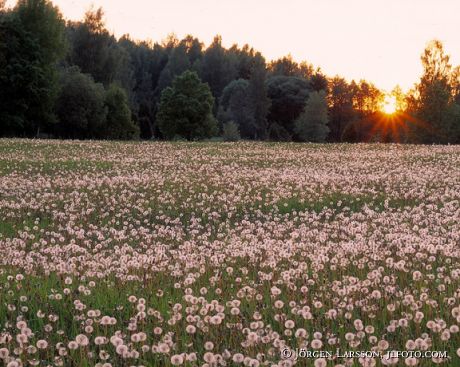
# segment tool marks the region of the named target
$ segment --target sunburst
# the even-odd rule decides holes
[[[395,113],[397,110],[397,105],[396,98],[392,96],[387,95],[385,98],[385,99],[382,106],[382,111],[385,113],[390,115]]]

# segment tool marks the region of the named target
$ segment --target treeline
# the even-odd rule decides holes
[[[332,142],[385,141],[432,143],[460,143],[460,69],[452,67],[439,42],[431,42],[423,56],[424,74],[414,89],[406,96],[397,87],[391,94],[397,102],[398,112],[390,116],[380,112],[385,94],[368,81],[348,82],[339,76],[329,77],[306,62],[297,63],[289,56],[268,63],[261,54],[249,46],[224,48],[218,35],[207,48],[196,38],[188,36],[181,40],[171,35],[163,43],[138,42],[125,35],[118,40],[105,28],[103,10],[89,10],[81,22],[65,21],[57,8],[49,0],[19,0],[14,9],[0,9],[0,136],[47,137],[82,139],[179,139],[194,140],[216,138],[232,141],[242,139],[254,140]]]

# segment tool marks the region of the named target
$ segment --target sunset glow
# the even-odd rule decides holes
[[[458,15],[460,11],[460,2],[456,0],[409,0],[405,1],[391,0],[328,0],[324,1],[302,0],[288,0],[281,3],[274,0],[267,0],[263,2],[242,0],[171,0],[167,1],[149,0],[133,0],[128,3],[120,0],[54,0],[66,17],[75,20],[80,20],[91,5],[105,8],[108,29],[118,36],[128,33],[135,39],[149,39],[160,42],[172,31],[180,38],[190,33],[209,45],[216,34],[221,34],[225,46],[247,43],[263,53],[269,61],[291,53],[296,61],[305,60],[320,68],[327,74],[333,76],[337,74],[355,80],[366,79],[389,92],[397,83],[406,91],[416,83],[421,73],[420,54],[429,40],[436,38],[443,42],[453,64],[460,64],[460,33],[458,29]],[[7,0],[11,5],[15,0]]]
[[[387,114],[393,114],[396,112],[397,108],[397,102],[394,96],[386,96],[384,102],[383,101],[382,111],[386,113]]]

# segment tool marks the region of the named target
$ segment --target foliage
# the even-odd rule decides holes
[[[34,36],[40,48],[40,61],[45,65],[52,65],[61,59],[65,52],[67,44],[64,31],[65,27],[65,23],[59,8],[55,7],[50,0],[18,0],[17,4],[14,10],[20,20],[23,27]]]
[[[329,126],[330,130],[329,141],[339,142],[342,141],[342,136],[347,125],[354,122],[356,118],[356,114],[353,108],[353,90],[344,78],[338,77],[334,77],[329,82],[329,93],[328,97],[329,109]]]
[[[155,134],[155,130],[154,125],[155,121],[156,107],[160,92],[156,89],[161,72],[168,60],[166,50],[158,44],[152,46],[146,42],[134,42],[127,35],[120,39],[120,44],[129,56],[130,63],[130,67],[133,71],[133,91],[132,93],[133,99],[130,103],[133,116],[139,125],[141,138],[146,139],[152,138]]]
[[[325,91],[315,92],[310,93],[307,103],[303,112],[296,121],[295,126],[295,132],[301,141],[318,142],[324,142],[330,130],[327,125],[328,121],[328,109]]]
[[[42,88],[46,83],[45,76],[41,67],[39,46],[31,33],[26,31],[17,16],[10,13],[0,13],[0,136],[33,136],[36,132],[34,120],[31,120],[30,101],[40,100]]]
[[[252,58],[253,63],[248,74],[250,80],[244,79],[238,79],[229,83],[224,90],[219,105],[219,119],[224,122],[232,120],[238,125],[243,137],[247,139],[258,139],[262,140],[267,138],[267,117],[271,103],[267,95],[265,59],[259,54],[255,54]]]
[[[253,63],[250,72],[248,92],[252,107],[252,111],[254,119],[255,131],[253,138],[256,139],[265,140],[268,136],[268,116],[272,102],[268,96],[268,90],[266,82],[267,74],[265,60],[261,54],[257,53],[253,58]]]
[[[309,96],[310,90],[309,82],[305,79],[293,76],[273,76],[268,79],[267,84],[267,92],[268,96],[271,100],[271,105],[270,112],[267,119],[272,123],[276,122],[281,127],[290,135],[293,135],[294,131],[294,123],[301,113]]]
[[[219,120],[224,123],[231,121],[236,125],[244,138],[249,139],[253,138],[256,134],[256,125],[250,98],[249,97],[249,82],[243,79],[239,79],[233,81],[227,85],[222,94],[220,102]]]
[[[380,90],[371,83],[364,80],[360,80],[360,82],[356,84],[353,80],[350,84],[350,87],[352,96],[353,106],[356,112],[363,116],[373,113],[379,110],[379,106],[382,104],[384,95]]]
[[[222,92],[226,85],[233,80],[236,76],[237,71],[235,66],[227,56],[227,52],[222,45],[222,40],[220,36],[216,36],[210,46],[205,51],[200,64],[197,67],[200,77],[204,82],[208,83],[213,95],[216,99],[220,98]]]
[[[8,94],[2,98],[2,105],[0,105],[0,120],[4,121],[3,134],[25,135],[30,137],[39,135],[41,128],[45,128],[55,122],[53,107],[57,91],[57,76],[56,65],[64,53],[66,45],[64,34],[64,21],[58,9],[49,0],[19,0],[13,10],[1,13],[0,63],[4,66],[0,72],[1,94]]]
[[[108,139],[125,140],[137,139],[139,136],[139,130],[137,125],[132,120],[131,112],[129,107],[127,95],[123,88],[115,84],[112,84],[107,91],[105,97],[105,104],[107,111],[107,117],[104,129],[104,138]]]
[[[300,64],[293,60],[292,55],[288,55],[277,60],[272,61],[268,66],[269,71],[272,76],[287,76],[298,77],[308,79],[314,74],[314,69],[312,65],[305,62],[301,62]]]
[[[208,85],[202,82],[195,72],[187,71],[175,78],[171,87],[166,88],[162,93],[157,116],[157,121],[161,132],[166,139],[170,139],[177,135],[181,136],[188,140],[194,140],[206,138],[213,136],[217,133],[217,124],[212,114],[212,108],[214,103],[214,99]]]
[[[61,78],[61,87],[56,104],[56,111],[59,121],[56,131],[59,136],[66,138],[78,139],[95,138],[103,138],[107,115],[107,109],[105,105],[105,92],[102,84],[94,82],[91,76],[80,73],[77,69],[73,68],[63,72]]]
[[[456,102],[455,97],[455,92],[456,88],[455,81],[456,77],[449,60],[449,56],[445,54],[441,41],[433,40],[426,48],[421,58],[424,70],[423,74],[416,88],[416,92],[409,101],[409,105],[410,111],[421,121],[417,125],[413,126],[414,139],[419,142],[424,143],[437,143],[460,142],[460,125],[459,106]]]
[[[186,44],[182,42],[171,51],[171,55],[169,57],[168,62],[161,72],[160,77],[158,83],[158,88],[161,90],[171,85],[172,82],[175,77],[176,76],[180,75],[187,70],[190,70],[192,65],[188,57]]]
[[[116,81],[124,81],[124,86],[129,92],[132,72],[129,68],[129,57],[127,53],[118,43],[115,37],[109,33],[105,27],[103,9],[89,10],[85,15],[84,23],[70,23],[69,36],[71,44],[68,63],[78,66],[83,73],[91,75],[95,81],[101,83],[106,87]]]

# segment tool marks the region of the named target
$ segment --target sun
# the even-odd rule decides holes
[[[397,108],[396,101],[395,97],[387,95],[385,98],[385,99],[382,106],[382,111],[387,114],[393,114],[396,112]]]

